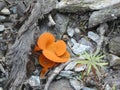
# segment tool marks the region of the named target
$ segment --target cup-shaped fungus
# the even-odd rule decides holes
[[[69,57],[70,59],[70,54],[66,51],[63,55],[59,56],[58,56],[54,53],[48,50],[43,50],[43,53],[45,57],[54,62],[60,63],[64,63],[64,62],[68,61]]]
[[[70,56],[69,52],[66,50],[66,46],[67,47],[65,42],[62,40],[55,41],[55,37],[50,33],[48,32],[46,32],[42,34],[38,39],[37,44],[34,49],[36,51],[42,50],[42,53],[39,58],[39,62],[42,67],[43,65],[43,69],[42,72],[43,70],[42,74],[43,72],[44,74],[47,69],[52,67],[55,66],[56,63],[63,63],[69,60]]]
[[[38,38],[38,42],[37,43],[38,47],[42,50],[46,49],[46,47],[54,42],[55,40],[54,36],[50,33],[46,32],[44,33]]]
[[[50,68],[56,65],[56,63],[52,61],[51,61],[48,59],[42,54],[39,56],[39,63],[43,68],[41,71],[41,72],[40,76],[43,77],[45,75],[49,68]]]
[[[56,63],[52,61],[51,61],[48,59],[42,54],[39,56],[39,61],[40,65],[47,68],[51,68],[51,67],[55,66]]]

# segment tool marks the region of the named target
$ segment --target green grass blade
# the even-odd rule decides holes
[[[84,64],[88,64],[88,61],[84,60],[80,60],[78,61],[77,62],[77,63]]]
[[[97,63],[95,64],[101,67],[106,66],[104,65],[108,65],[108,63]]]
[[[89,63],[87,71],[87,76],[90,72],[92,67]]]

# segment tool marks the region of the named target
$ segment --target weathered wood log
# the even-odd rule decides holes
[[[62,0],[56,5],[56,9],[57,9],[62,12],[69,12],[74,13],[78,11],[82,11],[95,10],[100,10],[106,8],[107,8],[115,6],[119,6],[120,4],[120,0]]]
[[[114,20],[118,18],[119,16],[120,18],[120,7],[115,7],[117,8],[110,8],[97,11],[93,12],[90,17],[89,19],[89,23],[88,27],[90,28],[98,25],[102,23]]]
[[[34,33],[36,29],[37,25],[36,23],[38,19],[42,19],[44,15],[50,12],[55,6],[55,1],[53,0],[38,0],[38,1],[35,5],[32,11],[30,16],[29,17],[21,27],[19,30],[18,35],[17,35],[15,43],[10,47],[8,52],[6,56],[7,57],[6,62],[9,66],[11,66],[10,72],[8,78],[5,82],[4,90],[21,90],[21,86],[25,80],[26,78],[26,65],[29,60],[29,54],[31,50],[31,45],[33,44],[34,40]]]

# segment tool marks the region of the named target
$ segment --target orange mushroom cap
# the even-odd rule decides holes
[[[46,49],[46,47],[55,41],[55,37],[50,33],[48,32],[46,32],[42,34],[38,39],[38,40],[37,44],[39,48],[43,50],[44,49]]]
[[[70,59],[70,54],[66,51],[62,56],[58,56],[53,52],[50,51],[46,49],[47,50],[44,50],[42,51],[45,57],[50,60],[54,62],[61,63],[68,61],[69,57]]]
[[[48,47],[46,49],[52,52],[53,52],[58,56],[60,56],[64,54],[66,50],[66,45],[64,41],[63,40],[59,40],[56,42],[51,43],[53,44],[48,45]]]
[[[66,51],[66,45],[64,41],[62,40],[58,40],[55,44],[55,52],[57,56],[59,56],[63,55]]]
[[[41,54],[39,58],[39,62],[41,66],[48,68],[50,68],[56,65],[56,63],[52,61],[51,61],[48,59],[42,54]]]

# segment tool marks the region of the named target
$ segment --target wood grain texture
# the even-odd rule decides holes
[[[10,47],[6,57],[7,57],[6,61],[7,65],[8,65],[12,68],[10,68],[10,72],[8,78],[4,83],[5,83],[4,90],[21,90],[21,86],[26,79],[27,78],[26,75],[26,67],[27,63],[29,60],[29,54],[31,50],[31,46],[34,42],[34,34],[37,29],[37,23],[38,19],[43,19],[43,16],[49,13],[53,9],[55,5],[54,0],[38,0],[33,9],[29,17],[28,18],[23,24],[19,30],[15,42],[12,46],[13,47]]]

